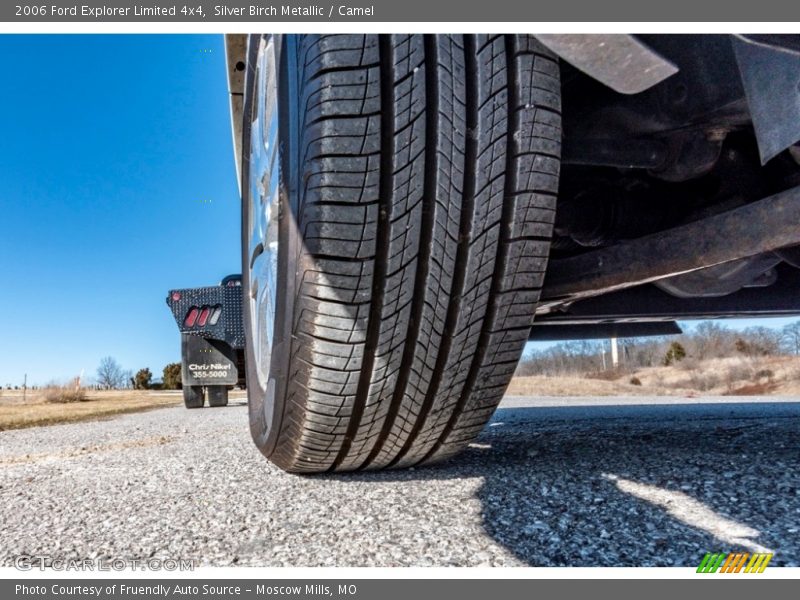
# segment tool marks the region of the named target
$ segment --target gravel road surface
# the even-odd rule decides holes
[[[0,564],[11,566],[16,555],[44,555],[62,558],[190,558],[207,565],[340,566],[458,565],[695,566],[707,551],[773,551],[772,565],[800,565],[800,399],[716,398],[543,399],[507,398],[483,434],[466,454],[444,466],[404,471],[304,477],[282,473],[259,454],[249,438],[246,406],[240,401],[226,408],[189,411],[176,407],[123,416],[109,420],[0,432]]]

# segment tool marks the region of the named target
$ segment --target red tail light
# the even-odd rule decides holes
[[[209,316],[210,310],[208,307],[203,307],[200,312],[199,317],[197,323],[200,328],[205,326]]]
[[[193,327],[197,320],[199,311],[197,307],[192,307],[185,318],[184,325],[188,327]]]

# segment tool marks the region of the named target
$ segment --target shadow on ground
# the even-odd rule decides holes
[[[592,408],[580,409],[586,418],[577,426],[569,421],[574,409],[564,409],[564,419],[558,420],[558,409],[549,409],[545,421],[539,408],[500,409],[479,439],[460,457],[444,465],[413,470],[328,476],[341,481],[403,481],[479,477],[484,481],[478,492],[485,532],[526,564],[537,566],[697,566],[706,552],[776,552],[771,565],[797,565],[800,557],[800,442],[796,404],[789,415],[784,402],[773,417],[749,418],[692,418],[676,422],[659,418],[659,410],[651,420],[621,418],[591,423]]]

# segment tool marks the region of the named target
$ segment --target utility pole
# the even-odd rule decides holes
[[[24,376],[23,389],[23,404],[26,400],[27,378],[27,375],[25,372]]]
[[[616,369],[618,367],[619,361],[618,351],[617,338],[612,336],[611,341],[611,348],[612,364],[612,368]]]

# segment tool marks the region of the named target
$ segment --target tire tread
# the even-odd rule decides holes
[[[301,172],[297,225],[303,243],[297,261],[298,292],[291,315],[293,332],[284,420],[271,459],[287,471],[311,472],[402,467],[445,460],[459,452],[479,433],[503,395],[528,336],[542,284],[553,225],[560,155],[560,88],[558,63],[532,36],[483,35],[364,35],[299,36],[297,45],[301,115],[298,158]]]

